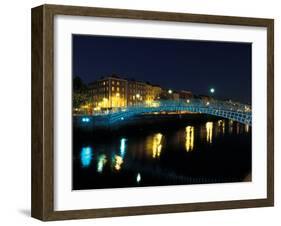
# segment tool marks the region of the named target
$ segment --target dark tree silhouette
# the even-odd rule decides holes
[[[79,76],[75,76],[73,80],[73,90],[76,91],[80,91],[85,88],[85,85],[82,80]]]

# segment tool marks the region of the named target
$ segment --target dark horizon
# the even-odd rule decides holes
[[[245,103],[251,103],[251,43],[218,42],[212,41],[202,41],[171,39],[145,38],[104,36],[80,35],[73,35],[72,43],[73,47],[72,59],[73,61],[73,77],[78,76],[87,84],[100,78],[115,74],[122,78],[126,78],[138,80],[158,85],[164,88],[176,90],[188,90],[197,95],[209,95],[210,88],[215,88],[215,98],[222,99],[231,99]]]

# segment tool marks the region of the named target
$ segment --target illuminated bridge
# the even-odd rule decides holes
[[[83,122],[89,125],[97,126],[108,125],[112,126],[124,123],[126,120],[138,115],[150,113],[161,112],[181,112],[186,111],[194,113],[200,113],[217,116],[232,120],[241,123],[245,124],[252,125],[252,115],[251,106],[235,102],[227,101],[216,101],[218,100],[207,101],[196,99],[191,99],[186,101],[182,100],[166,101],[156,101],[146,104],[142,104],[134,106],[119,109],[89,116],[82,116],[78,118]]]

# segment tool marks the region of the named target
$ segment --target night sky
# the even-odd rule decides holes
[[[210,87],[214,87],[216,91],[214,96],[219,99],[231,99],[245,103],[251,103],[251,43],[237,43],[206,41],[198,41],[167,39],[100,36],[73,35],[73,76],[79,76],[86,84],[102,77],[113,74],[117,74],[121,77],[145,81],[167,88],[177,90],[190,90],[196,95],[208,95]]]

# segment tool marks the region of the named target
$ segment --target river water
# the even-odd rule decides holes
[[[95,133],[80,135],[74,128],[73,153],[73,190],[89,189],[131,187],[194,184],[216,183],[250,181],[251,177],[251,127],[247,125],[242,124],[225,119],[217,118],[213,118],[194,122],[186,120],[178,125],[173,126],[164,123],[144,128],[137,126],[121,132],[109,133],[104,136],[99,136]]]

